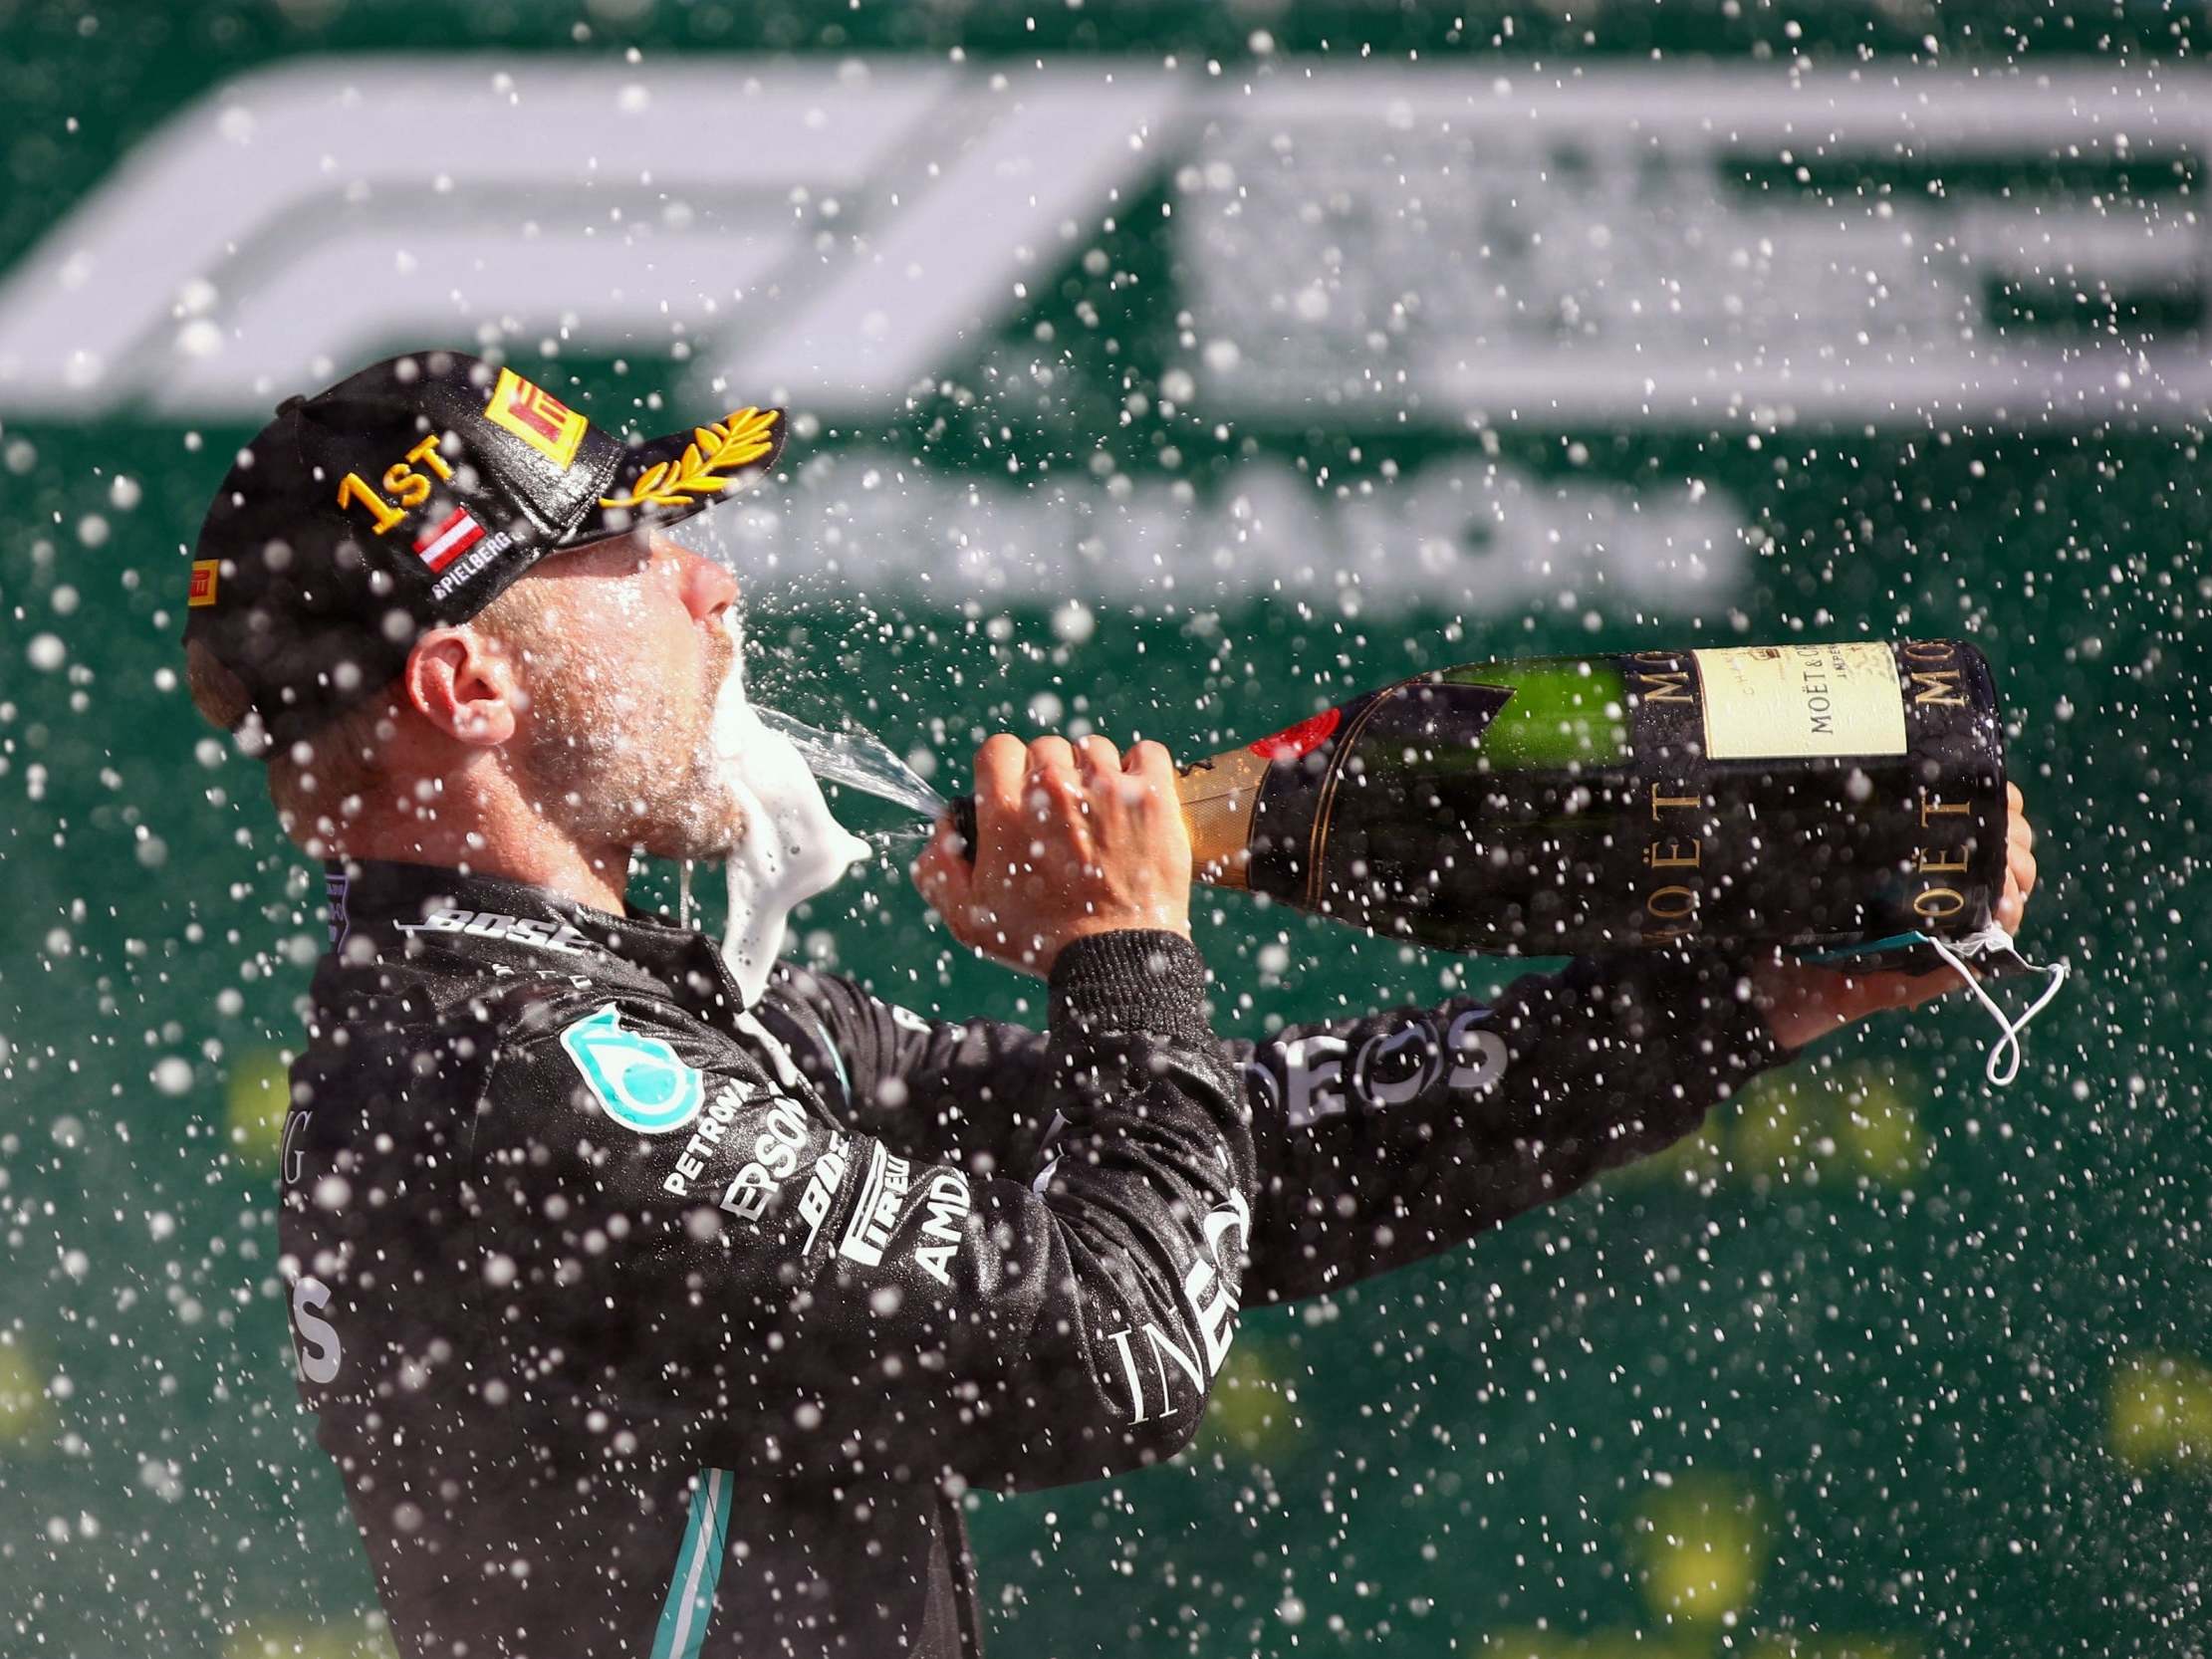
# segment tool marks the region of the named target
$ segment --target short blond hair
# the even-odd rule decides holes
[[[234,735],[243,751],[265,761],[271,801],[286,834],[316,857],[343,849],[343,831],[379,788],[389,787],[382,749],[394,732],[406,703],[401,675],[282,749],[273,744],[252,709],[246,686],[202,641],[193,640],[186,645],[186,682],[195,709],[212,725]],[[469,620],[507,642],[524,637],[539,609],[525,580],[510,587]]]

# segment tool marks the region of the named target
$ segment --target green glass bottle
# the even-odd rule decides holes
[[[1594,654],[1479,663],[1426,674],[1356,697],[1264,739],[1186,766],[1177,779],[1200,880],[1252,891],[1391,937],[1458,951],[1551,956],[1691,942],[1850,948],[1914,933],[1956,937],[1986,926],[2004,877],[2006,816],[2001,719],[1993,677],[1981,652],[1963,641],[1927,640]]]

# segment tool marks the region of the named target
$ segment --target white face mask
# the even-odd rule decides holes
[[[1918,931],[1895,935],[1860,946],[1817,953],[1804,959],[1821,965],[1848,967],[1851,957],[1909,944],[1926,944],[1955,971],[1996,1022],[2001,1036],[1988,1052],[1985,1075],[1994,1086],[2009,1086],[2019,1072],[2023,1052],[2019,1035],[2055,997],[2071,973],[2071,962],[2062,958],[2047,966],[2028,962],[2015,948],[2012,935],[1993,919],[1977,932],[1950,941]],[[1996,955],[2010,955],[2026,969],[2047,975],[2046,987],[2016,1022],[2008,1017],[1967,963]]]
[[[2018,1073],[2022,1059],[2021,1031],[2053,1000],[2071,972],[2071,963],[2063,958],[2045,967],[2030,963],[2015,950],[2012,935],[1993,919],[1982,930],[1950,943],[1928,934],[1924,941],[1952,967],[1995,1020],[2002,1035],[1989,1051],[1984,1073],[1989,1082],[2008,1087]],[[2017,1021],[2010,1020],[1961,958],[1975,959],[1996,954],[2011,954],[2026,967],[2048,975],[2045,989]],[[2002,1059],[2010,1049],[2009,1065]]]
[[[718,696],[710,735],[723,778],[743,815],[743,827],[727,857],[728,913],[723,949],[726,962],[748,1008],[758,1001],[782,947],[789,913],[799,904],[834,885],[853,864],[870,856],[870,847],[836,822],[815,778],[788,737],[764,727],[745,695],[741,630],[733,607],[726,624],[733,647],[732,665]]]

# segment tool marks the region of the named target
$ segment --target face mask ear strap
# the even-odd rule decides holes
[[[1993,922],[1987,928],[1960,941],[1958,952],[1933,935],[1923,935],[1924,941],[1955,969],[1998,1024],[2003,1035],[1990,1050],[1984,1075],[1994,1086],[2009,1086],[2018,1073],[2023,1052],[2018,1038],[2034,1018],[2053,1000],[2071,972],[2071,963],[2064,959],[2043,967],[2018,956],[2010,934]],[[2050,976],[2046,988],[2016,1022],[2009,1019],[1961,958],[1960,951],[1972,956],[1986,955],[2001,950],[2011,953],[2027,967]],[[2000,1060],[2010,1048],[2010,1061],[2000,1075]]]

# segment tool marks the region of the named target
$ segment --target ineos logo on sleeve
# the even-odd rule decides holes
[[[1273,1073],[1257,1061],[1246,1061],[1240,1068],[1250,1106],[1257,1113],[1271,1115],[1281,1109],[1280,1091]]]
[[[294,1284],[291,1301],[299,1367],[308,1381],[320,1385],[329,1384],[337,1376],[342,1358],[342,1345],[334,1324],[320,1316],[320,1310],[328,1307],[332,1299],[329,1289],[317,1279],[305,1276]]]
[[[1349,1047],[1343,1039],[1325,1033],[1295,1039],[1279,1046],[1287,1081],[1286,1112],[1290,1127],[1304,1127],[1324,1117],[1341,1114],[1347,1110],[1347,1099],[1342,1080],[1342,1061]]]
[[[1452,1021],[1445,1038],[1445,1050],[1449,1061],[1448,1087],[1457,1092],[1486,1092],[1505,1074],[1511,1056],[1503,1037],[1483,1025],[1493,1016],[1489,1008],[1477,1008],[1464,1011]]]
[[[304,1152],[296,1143],[312,1124],[313,1110],[296,1108],[288,1114],[284,1127],[281,1148],[281,1179],[288,1187],[299,1184],[304,1165]]]
[[[1357,1107],[1385,1109],[1409,1104],[1442,1082],[1454,1093],[1486,1093],[1506,1071],[1511,1054],[1502,1036],[1486,1027],[1494,1011],[1479,1007],[1464,1010],[1453,1019],[1440,1042],[1432,1019],[1417,1016],[1364,1040],[1348,1067],[1349,1041],[1330,1033],[1315,1033],[1263,1046],[1258,1055],[1272,1055],[1281,1066],[1281,1080],[1258,1056],[1241,1066],[1247,1098],[1257,1112],[1282,1111],[1291,1128],[1303,1128]]]
[[[1250,1230],[1250,1209],[1241,1194],[1232,1193],[1227,1204],[1210,1211],[1202,1227],[1202,1250],[1185,1274],[1181,1289],[1199,1339],[1197,1351],[1189,1350],[1153,1320],[1106,1334],[1115,1352],[1130,1402],[1132,1426],[1179,1410],[1168,1370],[1169,1362],[1192,1383],[1196,1399],[1203,1401],[1209,1381],[1217,1375],[1231,1345],[1239,1302],[1225,1274],[1238,1265]],[[1139,1336],[1157,1384],[1158,1410],[1152,1410],[1139,1360],[1137,1341]]]
[[[1442,1053],[1433,1027],[1424,1019],[1415,1019],[1391,1031],[1370,1037],[1362,1046],[1352,1069],[1351,1087],[1354,1095],[1377,1106],[1403,1105],[1420,1096],[1435,1082],[1442,1069]]]
[[[1249,1233],[1249,1207],[1241,1194],[1232,1193],[1228,1204],[1209,1213],[1203,1228],[1205,1254],[1193,1262],[1182,1287],[1205,1346],[1209,1375],[1217,1374],[1231,1344],[1238,1302],[1222,1271],[1239,1266],[1239,1254]],[[1238,1241],[1232,1252],[1226,1245],[1232,1232]]]

